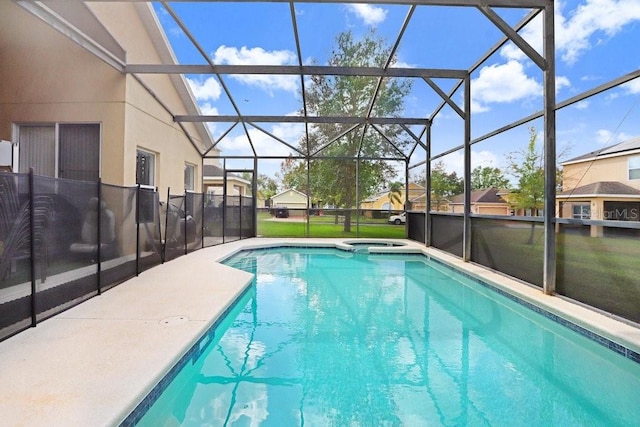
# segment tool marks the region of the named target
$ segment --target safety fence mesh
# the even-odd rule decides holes
[[[1,340],[121,283],[152,267],[203,247],[243,238],[254,237],[255,230],[252,198],[232,196],[217,196],[212,199],[207,195],[187,192],[181,195],[169,195],[162,201],[157,189],[138,186],[124,187],[96,182],[59,179],[28,174],[0,173],[0,336]]]

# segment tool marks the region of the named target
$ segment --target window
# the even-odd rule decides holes
[[[137,149],[136,166],[136,184],[151,186],[155,186],[155,154],[143,150]]]
[[[195,166],[190,164],[185,164],[184,167],[184,189],[188,191],[194,191],[195,189]]]
[[[99,177],[100,157],[100,124],[44,124],[42,125],[22,125],[18,126],[19,171],[26,173],[31,167],[39,175],[78,180],[96,181]]]
[[[640,156],[633,156],[635,157],[630,157],[628,160],[628,179],[631,180],[640,179]]]
[[[591,217],[591,209],[589,204],[573,204],[572,207],[572,218],[575,219],[590,219]]]

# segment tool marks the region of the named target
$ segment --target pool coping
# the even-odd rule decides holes
[[[439,250],[405,239],[281,239],[251,238],[203,249],[148,270],[137,277],[0,343],[0,358],[2,362],[0,373],[0,410],[7,425],[119,425],[125,420],[176,364],[200,343],[212,327],[249,287],[252,278],[250,274],[223,265],[219,262],[242,250],[276,247],[336,247],[346,251],[354,249],[344,242],[400,242],[403,246],[369,248],[370,253],[407,253],[422,254],[491,288],[639,363],[640,345],[640,328],[559,297],[544,295],[541,290],[478,265],[466,262]]]

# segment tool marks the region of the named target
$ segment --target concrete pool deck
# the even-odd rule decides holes
[[[0,343],[0,424],[8,426],[104,426],[118,425],[251,282],[252,275],[215,262],[241,249],[282,245],[326,246],[342,244],[356,239],[272,239],[254,238],[203,249],[153,268],[130,280],[45,321]],[[406,246],[375,248],[375,251],[424,253],[488,282],[492,285],[626,347],[640,353],[640,329],[618,321],[557,297],[545,296],[541,291],[473,264],[463,262],[452,256],[408,240],[398,240]],[[378,239],[360,239],[368,243]]]

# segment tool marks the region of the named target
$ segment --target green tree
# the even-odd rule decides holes
[[[390,183],[388,187],[389,211],[390,213],[394,204],[402,204],[402,194],[403,184],[399,182],[395,181]]]
[[[307,177],[305,163],[291,158],[286,158],[281,164],[280,173],[275,174],[277,178],[281,183],[283,190],[292,189],[306,193],[308,192],[307,185]]]
[[[398,155],[394,148],[379,134],[369,127],[362,127],[347,133],[351,125],[342,123],[313,124],[309,129],[309,137],[300,141],[300,147],[303,152],[316,154],[310,164],[311,181],[309,190],[313,198],[345,209],[344,231],[349,233],[351,225],[350,209],[357,207],[356,192],[356,173],[357,169],[359,195],[361,200],[371,195],[381,182],[388,181],[396,175],[392,167],[382,160],[354,160],[363,156],[379,157]],[[378,93],[370,115],[380,117],[399,116],[403,109],[403,99],[410,92],[411,82],[406,79],[383,79],[367,76],[314,75],[310,77],[310,83],[307,87],[306,98],[307,113],[311,115],[329,116],[362,117],[368,115],[373,94]],[[338,35],[336,45],[328,62],[331,66],[366,67],[382,67],[389,59],[391,48],[373,30],[357,41],[349,30]],[[383,133],[401,150],[408,142],[400,138],[401,130],[396,126],[381,126]],[[289,173],[297,178],[291,180],[297,184],[302,171],[306,171],[306,164],[298,161],[296,166],[288,168]],[[397,59],[392,58],[391,64]],[[285,178],[292,176],[285,174]]]
[[[258,190],[258,194],[265,200],[267,200],[274,196],[278,191],[278,186],[276,180],[264,174],[259,174],[258,177],[257,184]]]
[[[526,149],[510,153],[507,158],[509,163],[508,169],[517,181],[517,187],[510,196],[510,202],[512,206],[518,209],[530,210],[534,216],[536,211],[544,207],[544,158],[542,152],[537,149],[536,144],[537,134],[535,128],[529,128],[530,138]]]
[[[462,177],[458,177],[456,172],[447,173],[444,162],[440,161],[434,165],[431,171],[431,181],[432,203],[431,210],[439,210],[444,206],[446,206],[448,198],[461,193],[464,191],[464,181]]]
[[[471,171],[471,190],[477,190],[491,188],[506,189],[510,187],[509,181],[498,167],[478,166]]]

